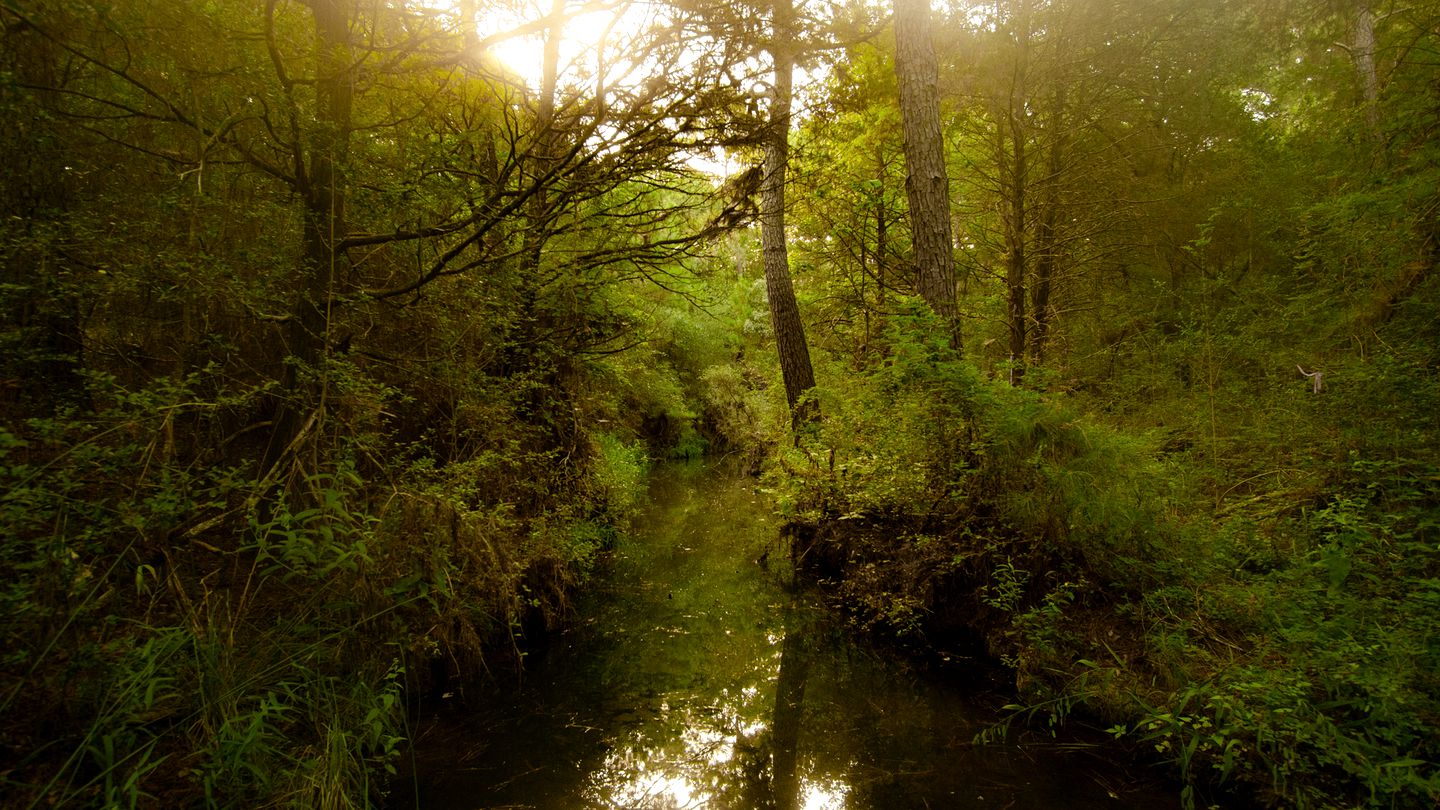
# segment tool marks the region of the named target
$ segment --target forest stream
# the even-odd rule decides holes
[[[787,555],[778,550],[776,518],[754,479],[701,463],[661,465],[650,477],[648,508],[580,602],[581,623],[529,658],[524,683],[496,699],[471,699],[476,707],[432,712],[422,719],[408,773],[391,795],[394,805],[433,808],[956,808],[1177,807],[1174,791],[1109,760],[1107,748],[1093,741],[1053,740],[1046,733],[1017,732],[1010,742],[979,746],[971,742],[1005,701],[1004,696],[912,662],[857,638],[814,594],[794,586]]]

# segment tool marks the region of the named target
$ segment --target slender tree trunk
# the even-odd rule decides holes
[[[531,177],[537,179],[544,176],[551,167],[558,143],[555,121],[560,47],[564,30],[566,0],[552,0],[542,55],[542,76],[536,113],[533,163],[535,167]],[[531,274],[538,272],[544,243],[549,204],[545,187],[540,185],[529,201],[528,222],[525,240],[526,263]]]
[[[336,248],[346,234],[344,165],[347,158],[352,125],[353,86],[353,62],[350,29],[352,4],[346,0],[311,0],[310,5],[316,31],[315,119],[307,167],[296,183],[304,205],[301,245],[300,286],[287,328],[287,348],[291,359],[286,366],[282,383],[289,400],[281,405],[263,464],[267,470],[276,463],[304,429],[307,410],[324,407],[324,388],[312,376],[327,353],[331,308],[336,293],[349,280],[344,254]]]
[[[1064,127],[1065,89],[1061,87],[1055,91],[1050,124],[1050,135],[1041,215],[1037,233],[1034,281],[1031,290],[1031,314],[1033,325],[1030,341],[1030,361],[1036,365],[1043,364],[1053,318],[1051,296],[1059,262],[1059,250],[1057,230],[1061,205],[1060,192],[1067,139]]]
[[[1002,184],[1008,179],[1007,197],[1004,216],[1006,243],[1006,267],[1008,350],[1012,364],[1011,381],[1016,382],[1022,377],[1027,343],[1026,300],[1026,242],[1027,146],[1019,114],[1012,103],[1007,122],[1009,145],[1002,134],[1000,149],[1008,151],[1008,178],[1002,176]]]
[[[1032,326],[1029,337],[1029,363],[1036,365],[1043,364],[1052,321],[1052,310],[1050,302],[1057,265],[1055,230],[1056,211],[1047,204],[1042,213],[1037,236],[1037,246],[1034,278],[1030,288]]]
[[[815,385],[814,374],[789,270],[785,223],[785,192],[794,59],[792,49],[793,0],[775,0],[773,7],[773,43],[770,48],[775,68],[769,127],[766,139],[760,210],[763,264],[770,312],[789,407],[795,424],[814,419],[813,408],[799,408],[799,402],[803,394]]]
[[[1005,247],[1005,269],[1007,344],[1011,384],[1018,383],[1024,376],[1029,336],[1029,324],[1027,316],[1027,272],[1030,261],[1029,250],[1030,185],[1028,68],[1030,63],[1030,40],[1033,32],[1029,1],[1019,0],[1015,6],[1011,32],[1018,46],[1011,72],[1008,96],[999,102],[995,111],[996,129],[995,146],[1002,203],[1000,209]]]
[[[877,305],[882,311],[886,303],[889,281],[886,277],[886,258],[889,248],[889,227],[891,222],[887,219],[883,196],[877,198],[876,229],[875,278],[877,285]]]
[[[914,244],[914,259],[918,293],[949,326],[953,346],[960,347],[961,337],[956,302],[956,290],[949,208],[949,183],[944,158],[938,99],[938,65],[930,35],[930,0],[894,0],[896,49],[895,70],[897,75],[907,171],[906,187]]]
[[[864,340],[857,357],[868,355],[876,333],[877,322],[884,323],[877,313],[883,312],[887,296],[887,282],[885,270],[885,259],[888,249],[888,235],[889,221],[886,214],[884,188],[885,175],[882,167],[877,173],[878,190],[866,199],[874,211],[874,232],[876,237],[873,251],[865,238],[861,239],[861,311],[864,321]],[[866,280],[873,281],[875,289],[873,307],[866,293]]]
[[[548,363],[540,349],[541,337],[550,327],[540,308],[540,290],[544,247],[547,241],[551,205],[546,186],[540,183],[528,201],[519,282],[519,321],[512,330],[509,365],[509,372],[532,371]],[[536,182],[550,171],[556,156],[559,140],[556,124],[556,108],[560,47],[564,32],[566,0],[552,0],[542,53],[542,75],[536,111],[534,141],[531,147],[529,181]],[[539,407],[538,398],[532,407]]]
[[[40,115],[9,115],[0,120],[0,147],[5,150],[7,165],[0,172],[0,215],[20,225],[19,236],[12,244],[0,244],[0,281],[12,286],[12,292],[4,296],[7,307],[0,315],[0,329],[19,337],[18,351],[0,359],[0,374],[25,381],[22,397],[43,414],[65,406],[91,407],[83,374],[84,334],[80,294],[64,280],[80,275],[51,244],[70,240],[70,214],[73,204],[68,173],[63,170],[63,150],[49,137]],[[61,74],[53,41],[16,26],[0,35],[0,68],[9,79],[0,88],[0,105],[11,110],[30,100],[19,98],[15,80],[37,87],[61,90]],[[34,103],[51,115],[58,95],[50,92],[35,93]],[[42,235],[47,231],[62,236],[58,239]]]
[[[544,180],[560,160],[561,128],[557,120],[560,51],[565,29],[567,0],[551,0],[545,23],[541,79],[535,112],[534,133],[526,158],[527,166],[520,179],[523,188],[534,188],[524,207],[524,227],[516,286],[518,306],[506,330],[507,339],[503,355],[503,371],[507,376],[524,378],[527,382],[520,402],[524,418],[545,427],[554,447],[569,447],[575,436],[568,429],[573,421],[554,417],[565,394],[559,372],[565,360],[554,339],[561,320],[554,310],[554,301],[545,297],[548,275],[553,269],[545,266],[545,249],[550,240],[552,223],[560,207],[550,193],[550,181]]]
[[[1379,94],[1379,81],[1376,64],[1375,14],[1367,2],[1362,2],[1357,10],[1352,50],[1357,73],[1361,86],[1367,136],[1377,148],[1384,140],[1380,127],[1378,98]]]

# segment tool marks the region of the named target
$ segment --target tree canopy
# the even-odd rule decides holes
[[[25,805],[380,803],[375,781],[403,747],[405,697],[483,672],[570,616],[572,596],[633,516],[649,459],[734,454],[765,482],[859,624],[934,647],[962,631],[1009,671],[1028,713],[1087,711],[1179,772],[1190,803],[1223,789],[1290,806],[1431,806],[1440,794],[1439,671],[1440,356],[1440,6],[1375,0],[746,1],[513,0],[8,0],[0,5],[0,641],[0,780]]]

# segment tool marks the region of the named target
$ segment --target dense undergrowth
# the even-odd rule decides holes
[[[525,647],[567,618],[572,594],[638,508],[649,458],[756,448],[756,437],[775,427],[762,379],[732,361],[737,350],[723,328],[696,329],[677,320],[689,305],[678,299],[661,308],[645,348],[575,367],[539,390],[525,379],[472,373],[397,375],[383,364],[339,357],[325,376],[334,389],[306,423],[306,448],[266,471],[260,463],[269,393],[214,365],[182,378],[122,379],[87,369],[77,405],[11,399],[0,435],[0,638],[0,715],[0,795],[13,807],[142,807],[161,803],[219,807],[341,807],[377,805],[407,743],[407,708],[444,690],[462,696],[477,680],[511,677],[521,665]]]
[[[89,413],[28,420],[3,432],[5,594],[3,603],[5,792],[9,806],[141,806],[160,800],[218,806],[348,806],[375,798],[404,738],[405,699],[431,687],[435,672],[471,673],[486,661],[502,662],[496,644],[563,611],[568,588],[596,542],[585,522],[569,515],[518,514],[497,503],[469,503],[434,482],[366,482],[352,458],[297,472],[278,482],[254,481],[243,468],[184,461],[166,446],[166,430],[198,408],[179,397],[158,402],[149,394]],[[276,501],[274,486],[289,491]]]
[[[1082,411],[1080,396],[1043,394],[986,378],[931,337],[939,331],[897,322],[883,366],[846,374],[843,388],[817,392],[827,419],[782,456],[774,479],[788,506],[798,552],[862,625],[956,659],[987,654],[1013,670],[1020,697],[1007,723],[1057,723],[1078,712],[1148,755],[1174,763],[1183,778],[1187,803],[1227,805],[1241,798],[1299,807],[1429,807],[1440,797],[1436,725],[1440,718],[1440,639],[1434,626],[1440,599],[1440,474],[1433,415],[1440,406],[1440,386],[1428,369],[1385,354],[1332,366],[1332,387],[1314,393],[1304,379],[1276,377],[1275,395],[1246,406],[1287,416],[1283,425],[1225,406],[1219,440],[1247,449],[1226,457],[1211,455],[1203,440],[1177,442],[1175,428],[1120,430]]]
[[[805,559],[864,626],[958,657],[980,650],[1014,670],[1017,722],[1084,712],[1137,749],[1175,764],[1193,805],[1241,796],[1296,807],[1433,807],[1440,801],[1440,436],[1436,15],[1429,5],[995,3],[951,12],[935,30],[965,353],[917,305],[887,4],[812,4],[847,12],[795,40],[824,46],[791,151],[790,268],[820,386],[792,438],[750,222],[768,121],[768,7],[661,3],[679,16],[631,44],[668,68],[629,89],[567,78],[549,47],[551,87],[538,93],[477,46],[475,22],[506,4],[73,2],[0,7],[0,785],[0,805],[23,807],[350,807],[376,804],[405,741],[407,705],[519,667],[526,643],[566,617],[570,595],[634,513],[647,458],[735,453],[770,468]],[[737,173],[716,184],[687,162],[724,153]],[[564,26],[563,5],[501,38]]]

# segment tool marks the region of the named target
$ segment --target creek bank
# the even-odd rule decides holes
[[[1143,721],[1146,706],[1164,705],[1166,690],[1177,686],[1172,674],[1148,657],[1143,630],[1126,606],[1131,595],[1117,583],[1104,581],[1079,558],[1041,542],[1027,544],[1007,533],[900,519],[813,518],[788,522],[782,529],[799,570],[819,588],[825,601],[876,642],[899,649],[907,656],[981,680],[997,692],[997,707],[1007,692],[1010,715],[1000,717],[980,736],[993,740],[1034,725],[1053,730],[1073,717],[1082,726],[1098,729]],[[1172,763],[1160,761],[1147,749],[1108,738],[1123,758],[1173,772]],[[1258,805],[1254,797],[1239,795],[1232,784],[1222,795],[1226,807]]]
[[[786,795],[805,807],[992,806],[1049,807],[1174,807],[1174,793],[1111,762],[1109,746],[1078,737],[1058,746],[1043,735],[1018,743],[975,746],[972,738],[995,720],[993,708],[1003,700],[982,682],[959,682],[956,671],[924,665],[855,634],[806,587],[796,587],[789,561],[775,550],[779,533],[772,503],[751,478],[700,464],[662,464],[649,477],[649,502],[631,536],[620,539],[612,557],[576,596],[579,619],[530,652],[522,681],[426,708],[405,777],[393,786],[392,806],[660,807],[689,806],[748,808],[785,806]]]

